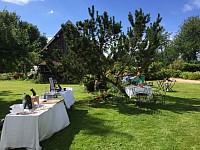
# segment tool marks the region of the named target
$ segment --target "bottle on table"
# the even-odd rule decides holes
[[[26,106],[26,100],[25,96],[26,98],[26,93],[24,93],[22,100],[23,107],[25,110]]]

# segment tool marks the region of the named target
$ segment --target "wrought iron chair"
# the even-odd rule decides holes
[[[138,88],[136,86],[135,87],[134,86],[132,90],[134,91],[132,91],[136,97],[136,105],[140,106],[138,107],[142,107],[144,104],[146,108],[148,101],[149,103],[150,98],[149,100],[148,89],[144,88],[143,91],[138,91],[134,88]]]
[[[172,79],[166,79],[166,91],[172,91],[173,86],[174,87],[176,80]]]
[[[156,81],[157,83],[157,87],[154,88],[153,93],[153,98],[156,102],[159,101],[163,104],[165,104],[166,94],[166,85],[164,80],[158,80]]]

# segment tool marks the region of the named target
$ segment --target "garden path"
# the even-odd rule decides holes
[[[173,78],[171,79],[175,79],[177,83],[187,83],[200,84],[200,80],[189,80],[178,78]]]

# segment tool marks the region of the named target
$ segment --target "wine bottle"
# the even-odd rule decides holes
[[[25,98],[26,94],[25,92],[22,99],[23,108],[25,109],[26,107],[26,96]]]
[[[34,89],[32,88],[29,90],[32,92],[33,96],[36,96],[36,93]]]

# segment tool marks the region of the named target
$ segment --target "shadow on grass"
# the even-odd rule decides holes
[[[69,111],[68,109],[68,113],[70,121],[70,125],[64,129],[55,134],[51,137],[44,141],[40,142],[40,144],[42,147],[42,149],[47,150],[52,149],[52,143],[54,147],[58,149],[66,149],[66,150],[70,148],[70,144],[71,145],[76,134],[78,134],[83,127],[83,120],[87,114],[88,112],[87,110],[83,110],[73,109],[73,106]],[[50,141],[52,142],[49,142]]]
[[[3,96],[7,96],[11,94],[13,92],[9,91],[0,91],[0,95]]]
[[[88,109],[89,107],[96,108],[104,108],[117,110],[120,114],[134,115],[147,114],[151,115],[152,114],[160,111],[165,110],[180,114],[195,111],[200,112],[200,100],[193,98],[182,98],[178,97],[166,96],[166,104],[157,103],[156,106],[148,106],[140,107],[136,106],[135,100],[122,97],[116,98],[110,98],[106,100],[96,100],[90,103],[92,97],[87,97],[82,100],[76,101],[74,106],[68,111],[67,109],[70,120],[70,125],[61,131],[56,133],[51,137],[44,141],[40,142],[40,144],[44,150],[49,150],[53,149],[62,150],[68,150],[73,143],[75,137],[79,134],[78,138],[82,138],[79,132],[84,132],[84,134],[101,136],[103,137],[112,132],[116,133],[116,136],[123,133],[118,133],[112,129],[112,126],[106,126],[104,123],[105,119],[96,118],[95,116],[89,115]],[[9,102],[4,101],[0,98],[0,104],[2,109],[2,103],[5,107],[11,105],[14,103],[20,102],[20,100]],[[130,136],[130,140],[135,138],[131,136],[133,135],[124,134],[125,137]],[[86,138],[82,140],[87,140]]]
[[[41,145],[43,150],[55,149],[60,150],[69,150],[71,145],[71,144],[75,144],[73,143],[75,136],[79,134],[79,136],[78,138],[85,138],[83,139],[85,143],[92,142],[91,139],[84,139],[86,138],[80,136],[81,134],[78,132],[83,132],[84,135],[92,136],[93,135],[97,135],[103,138],[107,135],[111,133],[117,134],[116,135],[116,136],[120,135],[125,137],[127,138],[128,137],[131,139],[137,139],[131,135],[124,133],[120,133],[113,130],[112,126],[105,125],[105,120],[103,119],[97,118],[93,116],[89,115],[87,110],[85,110],[75,109],[75,108],[73,109],[68,110],[68,114],[70,119],[70,125],[66,128],[57,133],[56,133],[51,137],[44,141],[40,142],[40,146]]]
[[[157,109],[166,110],[176,113],[180,114],[184,113],[188,113],[194,111],[195,111],[199,112],[200,110],[200,99],[194,98],[182,98],[178,97],[166,96],[166,103],[164,105],[159,103],[159,104],[156,105]]]
[[[10,101],[0,97],[0,119],[4,118],[6,115],[7,114],[9,113],[10,107],[10,106],[14,104],[21,103],[21,99],[10,100]],[[1,91],[0,94],[2,96],[8,96],[14,93],[12,93],[12,92],[8,90],[9,91]]]
[[[101,108],[114,109],[118,111],[119,113],[123,114],[132,115],[147,114],[151,114],[155,113],[156,109],[156,107],[151,103],[146,104],[146,103],[137,104],[135,100],[134,99],[130,99],[126,97],[113,97],[115,98],[110,98],[106,100],[101,100],[103,99],[98,100],[94,100],[90,102],[89,101],[89,106],[95,108]]]
[[[185,113],[192,112],[190,111],[195,111],[199,112],[200,110],[200,99],[194,98],[182,98],[178,97],[166,96],[166,99],[164,104],[159,101],[156,102],[156,105],[152,103],[142,104],[139,108],[136,104],[136,102],[134,99],[124,98],[119,98],[117,101],[112,99],[106,100],[107,101],[101,100],[96,100],[91,102],[90,107],[97,108],[102,108],[115,109],[119,111],[119,113],[133,115],[145,114],[149,114],[160,113],[161,110],[165,110],[180,114]]]

